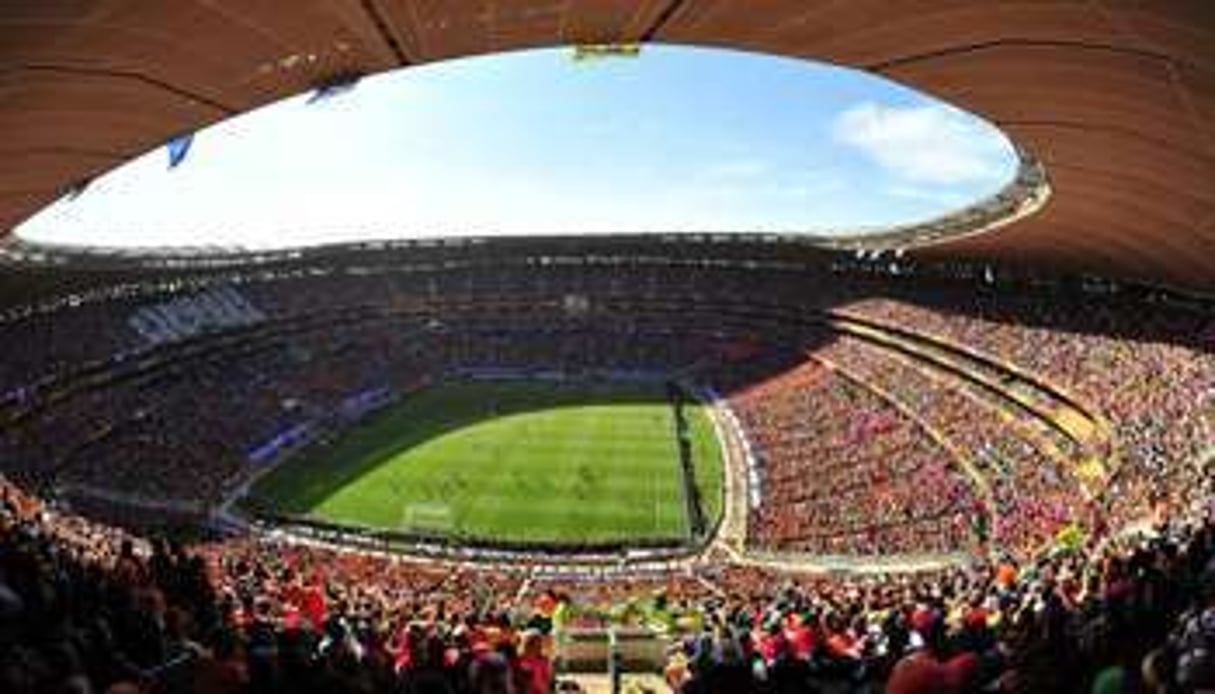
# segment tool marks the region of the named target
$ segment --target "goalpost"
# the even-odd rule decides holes
[[[455,515],[449,503],[438,501],[407,502],[402,508],[402,517],[400,525],[402,530],[424,534],[432,534],[451,535],[455,527]]]

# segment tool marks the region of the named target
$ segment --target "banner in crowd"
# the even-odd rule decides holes
[[[316,428],[311,421],[294,425],[272,436],[269,440],[250,449],[247,454],[247,460],[254,464],[262,464],[271,462],[287,451],[299,448],[311,442],[318,433]]]
[[[222,286],[138,308],[128,317],[127,324],[150,345],[155,345],[180,340],[208,331],[255,324],[265,319],[264,314],[233,287]]]

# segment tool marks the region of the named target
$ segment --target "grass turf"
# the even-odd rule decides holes
[[[688,534],[687,512],[671,408],[660,385],[563,383],[519,381],[464,381],[441,384],[415,393],[342,436],[334,445],[312,450],[270,472],[255,485],[252,495],[283,512],[306,515],[336,522],[399,530],[428,530],[494,540],[564,542],[684,539]],[[703,406],[687,405],[696,480],[707,520],[714,523],[721,509],[722,483],[721,456],[716,436]]]

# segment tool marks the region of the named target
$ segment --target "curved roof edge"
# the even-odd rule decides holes
[[[298,0],[287,13],[279,3],[220,3],[184,0],[167,3],[132,3],[120,0],[66,3],[12,0],[0,8],[0,120],[6,136],[0,148],[0,234],[59,196],[153,146],[231,116],[352,74],[365,75],[455,57],[553,45],[666,43],[721,47],[824,61],[875,72],[984,117],[1037,157],[1050,173],[1050,204],[981,233],[945,238],[917,247],[917,258],[972,259],[1138,279],[1210,291],[1215,288],[1215,148],[1215,4],[1207,0],[1101,3],[947,0],[920,2],[797,0],[531,0],[410,2]]]
[[[822,247],[840,250],[867,251],[908,251],[956,239],[978,235],[997,229],[1034,214],[1043,208],[1051,197],[1051,188],[1045,166],[1026,151],[1017,147],[1019,162],[1015,177],[998,192],[961,209],[927,221],[910,224],[892,226],[881,232],[831,237],[806,237]]]
[[[1035,213],[1045,205],[1050,196],[1050,187],[1043,165],[1018,147],[1019,165],[1015,177],[998,192],[956,211],[930,220],[844,236],[826,236],[795,232],[735,232],[657,231],[650,234],[624,233],[586,235],[587,239],[687,237],[729,241],[753,239],[794,244],[807,244],[830,250],[868,252],[893,251],[899,253],[962,237],[985,233]],[[0,259],[10,264],[54,265],[104,260],[108,265],[127,268],[156,267],[201,268],[205,267],[255,265],[293,257],[305,252],[322,254],[330,250],[352,250],[413,245],[425,242],[443,244],[461,242],[476,244],[500,238],[533,238],[525,236],[469,236],[383,239],[285,248],[269,250],[218,246],[180,247],[113,247],[37,242],[11,235],[0,239]]]

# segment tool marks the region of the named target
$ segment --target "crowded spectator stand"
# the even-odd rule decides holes
[[[1211,312],[1202,308],[1068,296],[1016,296],[949,289],[830,281],[778,268],[584,262],[433,269],[384,266],[232,276],[153,290],[114,292],[7,314],[1,327],[15,353],[3,370],[4,513],[0,567],[4,692],[128,684],[149,689],[355,691],[425,688],[464,691],[513,683],[517,691],[545,691],[563,668],[563,641],[578,630],[641,630],[664,639],[668,683],[684,689],[786,690],[833,684],[949,690],[1071,691],[1113,681],[1163,691],[1210,686],[1211,453],[1215,398]],[[380,394],[395,397],[471,367],[528,372],[645,369],[676,375],[712,394],[740,454],[744,524],[739,544],[709,543],[694,556],[551,563],[547,554],[404,555],[262,527],[238,535],[172,542],[97,520],[107,516],[146,529],[125,513],[148,499],[186,509],[184,524],[198,526],[254,469],[312,435],[334,436]],[[902,553],[935,553],[957,559],[921,571],[841,571]],[[1108,429],[1108,439],[1081,442],[1063,401]],[[842,307],[888,337],[841,331],[828,317]],[[1079,474],[1084,459],[1095,454],[1110,465],[1096,478]],[[756,559],[760,556],[835,557],[831,565]],[[893,333],[908,326],[934,348]]]

